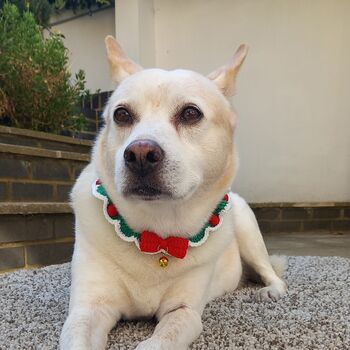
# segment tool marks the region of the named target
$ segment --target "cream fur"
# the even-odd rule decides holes
[[[186,349],[202,330],[201,314],[208,301],[237,287],[242,273],[241,258],[246,262],[260,275],[266,286],[257,296],[263,300],[277,299],[285,293],[286,286],[273,270],[253,212],[242,198],[234,193],[232,207],[225,216],[222,226],[200,247],[190,248],[183,260],[170,257],[169,267],[163,269],[158,266],[159,255],[142,254],[134,244],[125,242],[116,236],[113,226],[108,223],[103,216],[101,202],[91,195],[91,184],[97,177],[101,179],[108,193],[130,226],[137,231],[150,230],[164,237],[172,235],[188,237],[199,230],[208,219],[211,212],[230,186],[236,173],[237,161],[234,144],[235,115],[222,90],[229,91],[233,86],[234,77],[246,54],[243,48],[229,66],[224,66],[211,80],[191,71],[179,70],[169,72],[157,69],[146,70],[132,69],[133,63],[128,61],[116,42],[110,36],[107,40],[107,49],[114,76],[120,84],[111,97],[104,113],[106,123],[95,144],[91,163],[81,174],[72,191],[72,203],[76,217],[76,240],[72,264],[72,284],[69,316],[63,328],[60,343],[61,349],[104,349],[108,333],[118,320],[157,316],[159,322],[152,337],[139,344],[138,349]],[[129,143],[140,138],[147,138],[156,141],[165,150],[166,160],[162,174],[162,180],[171,191],[173,198],[162,198],[152,201],[126,197],[123,193],[127,171],[122,154]],[[188,102],[195,103],[204,112],[205,118],[197,126],[175,129],[171,119],[175,108]],[[131,128],[119,128],[113,121],[113,110],[122,103],[129,103],[140,119]]]

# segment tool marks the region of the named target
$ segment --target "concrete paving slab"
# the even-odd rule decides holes
[[[350,233],[346,234],[333,234],[325,232],[311,232],[309,233],[304,232],[300,233],[271,233],[263,235],[268,250],[270,254],[279,254],[301,256],[337,256],[350,258]]]

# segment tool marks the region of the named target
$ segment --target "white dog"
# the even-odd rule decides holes
[[[201,315],[206,304],[212,299],[236,288],[242,276],[241,259],[257,273],[265,285],[258,293],[260,300],[276,300],[286,292],[286,286],[273,269],[253,212],[242,198],[228,191],[237,169],[234,135],[236,117],[229,101],[236,75],[247,53],[247,46],[241,45],[230,62],[206,77],[191,71],[179,70],[143,69],[126,57],[118,43],[110,36],[105,40],[114,80],[119,83],[104,111],[105,125],[94,146],[92,160],[77,180],[72,192],[72,202],[76,217],[76,241],[72,264],[72,283],[69,315],[64,325],[60,341],[61,349],[105,349],[108,333],[118,320],[156,316],[159,321],[152,336],[138,345],[136,349],[186,349],[202,331]]]

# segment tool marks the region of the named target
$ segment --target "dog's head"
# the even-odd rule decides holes
[[[247,53],[247,46],[241,45],[234,56],[232,61],[215,71],[207,77],[188,70],[167,71],[159,69],[143,69],[128,58],[113,37],[107,36],[106,41],[107,52],[114,80],[119,84],[111,97],[104,111],[105,125],[98,142],[98,148],[100,164],[113,184],[117,193],[125,198],[144,200],[176,200],[189,198],[198,191],[209,190],[226,191],[233,179],[236,168],[236,161],[233,139],[236,119],[228,98],[232,93],[236,75]]]

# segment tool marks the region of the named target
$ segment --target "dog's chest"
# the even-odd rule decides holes
[[[125,306],[123,316],[126,319],[131,319],[141,317],[153,317],[156,313],[160,306],[162,298],[166,291],[169,286],[169,284],[163,282],[159,283],[151,284],[150,283],[146,284],[144,279],[141,280],[130,279],[124,280],[125,284],[124,285],[127,290],[128,297],[128,302]]]
[[[113,244],[108,245],[110,261],[118,271],[118,279],[122,283],[125,293],[128,297],[128,303],[123,313],[125,318],[146,317],[152,317],[160,308],[162,303],[170,298],[176,299],[176,295],[175,290],[184,291],[186,285],[187,290],[189,291],[198,289],[197,277],[201,273],[200,279],[204,285],[209,286],[210,282],[212,269],[215,264],[217,259],[226,248],[231,241],[233,235],[231,225],[227,222],[219,230],[212,234],[202,246],[196,247],[189,247],[185,259],[179,259],[162,253],[154,254],[148,254],[141,252],[133,242],[126,242],[122,240],[112,232],[109,233],[114,235]],[[161,267],[159,261],[161,257],[166,257],[169,264],[165,267]]]

